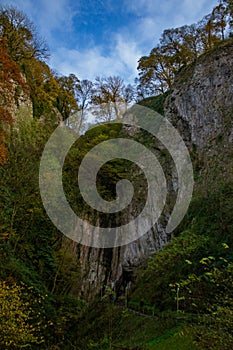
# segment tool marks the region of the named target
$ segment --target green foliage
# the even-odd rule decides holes
[[[149,260],[147,268],[142,270],[139,274],[137,282],[137,288],[131,292],[130,299],[134,300],[135,299],[149,305],[153,306],[158,310],[163,310],[167,308],[175,309],[175,305],[173,302],[173,297],[168,284],[174,283],[185,274],[192,271],[192,267],[188,264],[185,264],[184,261],[193,258],[196,254],[197,258],[201,256],[201,252],[207,243],[209,241],[203,236],[199,236],[189,231],[187,231],[182,233],[179,237],[173,239],[172,242],[168,243],[166,247]]]
[[[186,327],[183,320],[179,319],[176,313],[168,312],[154,316],[144,315],[136,312],[129,308],[128,309],[113,305],[110,300],[106,299],[95,303],[87,309],[87,311],[81,320],[82,328],[79,329],[80,349],[142,349],[176,349],[176,346],[186,349],[197,349],[193,343],[193,331],[190,327]],[[111,333],[111,339],[108,337]]]
[[[136,283],[131,289],[129,306],[141,312],[149,306],[154,306],[156,315],[160,315],[162,310],[172,309],[179,311],[178,313],[188,326],[192,325],[192,336],[198,349],[230,349],[232,345],[231,329],[233,325],[232,311],[232,292],[233,288],[232,263],[232,213],[233,207],[232,184],[216,179],[216,184],[204,194],[196,191],[193,198],[190,209],[181,227],[184,231],[175,237],[165,248],[150,259],[146,267],[139,271]],[[169,339],[168,344],[172,347]]]
[[[197,191],[193,197],[190,208],[181,226],[181,230],[186,227],[190,227],[191,230],[202,235],[207,235],[211,237],[212,249],[216,250],[215,253],[220,250],[220,255],[222,250],[221,245],[215,244],[219,242],[230,244],[232,247],[233,239],[232,241],[233,220],[232,216],[233,206],[233,184],[229,182],[216,179],[215,187],[211,186],[211,188],[206,187],[204,194]],[[205,179],[201,179],[202,182],[206,183]],[[201,185],[200,192],[203,188]]]
[[[164,103],[166,99],[169,94],[169,91],[168,91],[163,94],[156,96],[146,98],[139,102],[140,105],[144,106],[153,110],[162,115],[164,115]]]
[[[1,6],[0,11],[0,33],[1,41],[4,40],[7,48],[7,52],[12,59],[18,63],[22,64],[23,61],[33,58],[46,59],[48,56],[48,51],[47,46],[44,41],[39,37],[37,32],[33,24],[28,17],[24,13],[17,9],[11,6],[5,7]]]
[[[46,47],[39,41],[32,24],[23,13],[12,8],[1,8],[0,13],[0,60],[1,67],[0,82],[2,93],[0,134],[1,138],[0,151],[0,295],[1,302],[0,329],[0,348],[15,349],[26,347],[33,349],[125,349],[231,349],[233,345],[232,333],[232,275],[233,189],[230,176],[220,179],[219,159],[210,159],[207,171],[195,153],[195,160],[197,183],[190,209],[171,242],[147,262],[137,273],[136,280],[129,293],[128,310],[114,304],[116,295],[107,287],[105,297],[89,307],[77,297],[80,290],[80,266],[77,258],[79,250],[78,246],[62,236],[47,217],[40,198],[38,182],[39,161],[46,142],[57,124],[69,116],[76,116],[79,105],[82,117],[89,102],[105,103],[104,114],[111,119],[113,115],[120,117],[120,102],[125,106],[132,101],[134,93],[132,86],[124,87],[122,79],[118,77],[100,78],[96,80],[95,91],[92,83],[87,81],[80,82],[73,74],[68,77],[56,77],[45,63]],[[159,45],[139,61],[141,91],[163,93],[158,96],[139,102],[163,115],[165,99],[177,72],[184,66],[192,62],[202,53],[217,45],[224,37],[227,14],[232,18],[232,1],[221,1],[214,11],[197,24],[164,31]],[[78,173],[79,166],[86,153],[100,142],[119,137],[125,133],[120,124],[106,124],[92,129],[80,138],[70,151],[63,166],[63,181],[67,197],[72,207],[83,216],[89,214],[96,219],[97,213],[92,213],[82,200],[74,173]],[[113,160],[102,167],[98,173],[97,188],[102,197],[108,200],[115,199],[116,182],[127,176],[137,184],[142,184],[142,178],[128,174],[134,170],[131,163],[124,160]],[[11,124],[12,116],[9,110],[12,98],[17,104],[21,93],[29,93],[33,104],[33,119],[24,108],[16,112],[17,124]],[[134,139],[148,146],[152,145],[152,139],[141,132]],[[182,71],[184,82],[188,73],[192,74],[192,66]],[[135,206],[140,207],[143,203],[142,193]],[[123,222],[119,216],[113,223]],[[100,215],[101,224],[106,224]],[[167,158],[163,156],[163,162],[167,163]],[[224,148],[224,154],[229,152]]]
[[[84,304],[76,301],[73,297],[67,298],[67,294],[78,294],[79,264],[74,252],[74,248],[70,241],[64,239],[48,218],[42,204],[39,191],[38,174],[40,157],[47,139],[53,130],[54,126],[42,123],[25,115],[23,119],[18,119],[17,128],[12,128],[6,139],[8,162],[0,168],[0,201],[1,205],[0,216],[0,278],[4,281],[13,280],[18,286],[22,280],[27,289],[13,288],[13,297],[19,299],[19,309],[24,301],[28,302],[22,310],[21,318],[16,318],[17,322],[13,323],[14,310],[8,321],[13,326],[19,321],[25,330],[18,342],[24,342],[25,346],[30,343],[32,350],[35,342],[35,349],[43,349],[62,342],[61,349],[65,348],[64,343],[73,341],[75,334],[74,325],[82,310]],[[30,315],[30,326],[31,334],[28,330],[26,319]],[[40,315],[39,321],[32,317],[31,315]],[[68,335],[72,327],[73,338]],[[40,326],[37,332],[37,322]],[[41,338],[45,341],[40,344]],[[12,342],[9,348],[13,349]]]
[[[199,261],[199,264],[186,278],[176,282],[175,284],[170,284],[171,287],[179,287],[179,300],[184,300],[183,308],[185,311],[196,312],[194,311],[203,312],[214,312],[214,307],[220,308],[224,305],[227,304],[230,299],[230,295],[233,285],[232,280],[233,264],[221,256],[218,260],[212,256],[204,257]],[[177,289],[173,290],[176,294]],[[192,264],[189,260],[188,264]]]
[[[122,125],[119,123],[107,124],[100,125],[89,130],[85,135],[81,136],[77,142],[73,145],[67,157],[63,168],[64,182],[64,188],[68,199],[75,210],[83,211],[83,214],[88,213],[89,208],[83,200],[79,190],[76,177],[71,175],[75,173],[78,174],[78,169],[84,156],[96,145],[104,141],[119,137],[121,136],[121,131]],[[115,198],[115,189],[117,181],[128,176],[128,167],[129,162],[121,159],[108,162],[101,168],[98,174],[97,184],[97,188],[102,197],[108,200]],[[108,148],[106,145],[106,153],[108,153]]]
[[[191,331],[188,327],[184,329],[183,325],[173,329],[171,329],[165,333],[161,336],[156,338],[156,339],[150,341],[145,347],[145,349],[152,350],[154,349],[159,350],[188,350],[186,349],[193,350],[197,349],[199,348],[195,346],[193,339],[193,335]]]
[[[45,126],[29,118],[28,120],[18,121],[18,130],[13,130],[8,141],[8,161],[6,165],[0,169],[1,175],[1,189],[0,193],[1,201],[1,220],[4,230],[9,233],[8,240],[3,243],[12,251],[13,255],[26,263],[26,265],[31,264],[33,271],[35,266],[47,280],[54,269],[55,265],[52,257],[51,246],[52,235],[54,231],[53,227],[49,221],[45,216],[43,206],[40,200],[38,178],[39,160],[45,141],[46,133],[48,136],[48,131]],[[7,270],[11,261],[10,259],[3,270]],[[40,225],[43,221],[44,225]]]
[[[199,349],[208,349],[219,350],[221,349],[228,350],[232,349],[233,343],[232,329],[233,325],[233,304],[232,299],[230,300],[228,299],[224,306],[218,306],[216,310],[213,307],[212,313],[206,314],[198,318],[199,324],[193,327],[195,343],[196,343]]]
[[[163,32],[158,45],[152,49],[149,55],[141,57],[139,61],[138,68],[139,73],[138,86],[139,95],[143,98],[163,93],[171,88],[177,73],[184,67],[192,63],[202,54],[212,49],[220,42],[225,39],[225,35],[227,24],[232,25],[232,2],[227,0],[225,1],[220,1],[219,5],[214,7],[210,14],[206,15],[197,23],[176,28],[167,29]]]
[[[41,314],[43,312],[41,309],[41,295],[35,299],[31,292],[30,288],[22,284],[20,285],[14,282],[0,281],[0,302],[1,306],[0,315],[0,347],[6,349],[17,349],[25,347],[30,347],[36,344],[38,345],[44,342],[44,338],[42,334],[41,325],[42,325]],[[44,321],[43,327],[47,326]]]

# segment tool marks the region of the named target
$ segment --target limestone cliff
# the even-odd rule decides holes
[[[166,116],[180,132],[183,138],[190,149],[193,159],[193,164],[198,163],[199,174],[202,178],[203,191],[207,180],[209,186],[214,186],[217,178],[222,178],[233,179],[233,159],[232,154],[233,136],[233,43],[231,40],[200,57],[196,63],[181,71],[176,80],[172,90],[165,103]],[[214,168],[214,172],[210,170]]]
[[[221,176],[229,173],[229,169],[232,165],[232,153],[228,151],[232,149],[233,137],[233,101],[232,97],[233,89],[233,43],[230,41],[202,56],[193,64],[185,68],[178,74],[172,90],[165,103],[165,115],[179,131],[190,151],[193,158],[194,168],[197,163],[201,175],[208,173],[209,166],[214,166]],[[169,209],[163,213],[163,219],[147,234],[140,239],[128,245],[112,249],[97,249],[81,246],[80,253],[83,280],[82,291],[85,298],[90,299],[96,294],[101,292],[104,285],[109,285],[118,288],[128,283],[135,268],[151,254],[162,248],[171,237],[166,235],[164,218],[169,214]],[[170,192],[174,191],[175,184],[170,178]]]
[[[187,143],[200,149],[204,149],[212,139],[221,135],[227,138],[229,142],[233,142],[232,127],[232,118],[226,118],[232,113],[233,105],[233,43],[228,44],[215,49],[215,50],[200,57],[196,63],[181,71],[176,80],[172,90],[165,103],[166,117],[172,121],[182,134]]]
[[[32,103],[30,95],[30,88],[25,77],[16,63],[9,58],[5,51],[1,48],[0,52],[1,60],[0,88],[0,108],[10,114],[10,115],[14,120],[20,115],[33,115],[33,110]]]

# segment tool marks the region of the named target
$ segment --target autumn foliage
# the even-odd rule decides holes
[[[0,42],[0,98],[0,166],[6,162],[6,149],[4,145],[5,132],[7,125],[10,125],[14,119],[13,112],[10,108],[12,102],[17,105],[17,101],[18,95],[19,90],[23,91],[27,91],[27,85],[24,80],[17,64],[12,60],[10,58],[6,50],[6,42],[2,39]]]
[[[40,324],[39,317],[40,313],[35,313],[35,304],[39,310],[40,309],[41,298],[33,299],[30,292],[32,288],[28,288],[28,286],[22,283],[16,283],[12,278],[5,281],[0,281],[0,300],[1,304],[0,319],[0,347],[6,349],[18,349],[23,347],[27,347],[32,344],[41,344],[44,340],[40,333]]]
[[[190,25],[186,25],[176,28],[167,29],[163,32],[158,45],[153,48],[148,56],[144,56],[140,58],[138,66],[139,75],[137,88],[139,97],[143,98],[162,93],[170,89],[174,81],[175,76],[181,68],[193,62],[202,54],[207,52],[212,49],[220,42],[232,34],[228,32],[232,25],[232,0],[219,0],[219,4],[213,8],[212,12],[205,16],[199,21]]]

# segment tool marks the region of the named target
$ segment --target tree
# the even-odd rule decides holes
[[[128,108],[129,104],[133,102],[135,100],[136,96],[136,94],[135,87],[130,84],[126,85],[128,86],[124,86],[122,94],[124,100],[125,108],[125,112]]]
[[[137,69],[139,70],[139,79],[142,86],[146,87],[146,95],[151,95],[160,93],[164,93],[166,90],[171,88],[172,83],[174,79],[174,75],[175,69],[172,60],[172,56],[166,55],[164,48],[162,49],[159,47],[155,47],[151,52],[149,56],[144,56],[139,60],[139,64]]]
[[[102,78],[98,77],[96,78],[94,88],[95,86],[94,93],[92,99],[92,104],[98,108],[94,108],[93,113],[100,120],[111,121],[112,119],[116,119],[120,118],[121,114],[122,104],[124,101],[123,96],[123,92],[124,84],[123,79],[118,76],[110,76],[106,78]]]
[[[221,39],[219,36],[219,25],[216,25],[215,20],[215,16],[214,12],[213,12],[209,14],[203,17],[203,18],[199,23],[199,24],[201,31],[200,30],[203,46],[203,50],[204,52],[209,50],[213,48]]]
[[[94,91],[94,86],[92,82],[88,80],[81,80],[77,85],[75,91],[75,96],[78,104],[79,110],[79,115],[78,113],[79,119],[79,125],[78,129],[81,131],[83,129],[86,117],[86,113],[88,106],[91,102]]]
[[[0,347],[6,349],[17,349],[43,343],[45,339],[40,334],[40,323],[39,321],[40,317],[32,307],[32,302],[31,297],[27,291],[26,287],[15,282],[0,281],[0,299],[1,303],[0,320]],[[34,303],[38,303],[37,307],[41,310],[40,300],[34,300]]]
[[[140,85],[145,86],[147,90],[145,95],[151,95],[165,92],[166,90],[171,88],[176,73],[179,69],[195,60],[200,53],[202,47],[200,37],[200,32],[198,26],[194,24],[190,25],[191,26],[186,25],[178,28],[166,29],[163,33],[160,40],[160,44],[151,50],[150,55],[142,57],[139,61],[138,69],[139,71],[139,79]],[[142,90],[139,85],[139,90]]]
[[[44,40],[39,37],[36,30],[34,25],[24,13],[20,11],[13,7],[9,6],[10,7],[0,7],[0,37],[2,41],[4,39],[7,47],[7,51],[10,57],[16,62],[21,63],[26,59],[34,58],[44,60],[48,59],[48,48]]]
[[[184,46],[187,47],[187,48],[189,52],[189,61],[191,62],[197,58],[203,51],[203,47],[201,39],[201,28],[195,23],[188,26],[184,26],[186,30],[185,36],[184,39]]]
[[[20,93],[23,92],[29,96],[29,88],[24,79],[17,64],[10,58],[6,51],[5,45],[5,41],[3,39],[0,43],[0,64],[1,68],[0,73],[0,166],[6,163],[7,159],[6,152],[6,148],[4,144],[5,137],[6,131],[13,122],[14,118],[14,105],[17,106]]]
[[[197,24],[185,25],[181,27],[164,30],[160,39],[159,45],[153,48],[148,56],[144,56],[140,58],[138,66],[139,76],[137,88],[139,98],[145,98],[145,97],[162,93],[170,89],[173,83],[175,75],[180,69],[196,60],[199,55],[214,47],[220,40],[224,40],[228,17],[233,11],[233,4],[232,0],[220,0],[218,6],[214,7],[211,13],[205,16]]]
[[[59,89],[59,84],[55,80],[53,76],[49,67],[43,62],[33,58],[29,61],[23,65],[23,70],[26,77],[27,82],[30,87],[30,95],[33,105],[33,117],[39,118],[44,117],[49,114],[55,105],[56,97],[58,93]]]
[[[138,66],[139,76],[137,80],[137,90],[138,98],[141,99],[153,95],[161,94],[170,89],[173,83],[175,75],[180,69],[196,60],[198,56],[214,47],[219,42],[225,39],[227,25],[232,28],[233,24],[233,0],[219,0],[219,4],[213,8],[210,14],[206,15],[197,23],[176,28],[167,29],[163,32],[158,45],[153,48],[148,56],[144,56],[140,58]]]
[[[233,0],[219,0],[219,4],[222,5],[226,6],[225,7],[226,12],[227,16],[228,16],[227,21],[231,29],[233,26]]]
[[[76,92],[78,88],[79,83],[79,79],[73,74],[68,75],[70,76],[65,76],[57,77],[56,79],[60,87],[58,93],[56,97],[56,107],[63,117],[63,119],[66,119],[77,113],[78,109],[78,105],[75,96],[76,96]]]
[[[212,11],[213,20],[214,24],[215,32],[217,33],[219,32],[221,37],[221,41],[225,39],[225,31],[227,24],[227,10],[225,6],[224,6],[222,2],[220,2],[218,6],[214,7],[214,8]]]
[[[163,53],[167,56],[172,57],[174,68],[178,69],[188,64],[194,60],[197,56],[197,45],[193,45],[193,40],[196,35],[196,29],[194,24],[190,26],[186,25],[181,27],[177,28],[168,29],[164,31],[160,40],[160,45]]]
[[[201,313],[198,317],[198,326],[194,327],[195,334],[198,345],[203,344],[205,349],[209,348],[214,349],[232,349],[233,341],[232,331],[233,321],[233,316],[232,307],[233,303],[232,294],[232,278],[233,266],[232,262],[227,260],[225,253],[224,257],[206,256],[201,258],[197,263],[186,259],[185,263],[189,265],[194,265],[192,272],[185,278],[173,284],[169,284],[175,294],[177,303],[182,300],[182,312],[186,311],[194,313]],[[231,248],[225,243],[221,243],[223,249],[227,249]],[[177,290],[180,290],[180,296],[178,295]]]
[[[144,99],[148,96],[150,96],[150,91],[148,91],[147,86],[144,84],[142,82],[140,78],[136,77],[134,81],[134,82],[136,86],[136,102],[140,101]]]

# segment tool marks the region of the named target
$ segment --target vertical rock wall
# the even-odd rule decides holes
[[[221,164],[232,161],[228,152],[223,151],[233,147],[233,43],[228,44],[200,57],[197,62],[182,70],[178,75],[172,90],[165,103],[165,115],[179,131],[190,150],[196,153],[199,159],[203,158],[206,165],[203,171],[208,171],[208,160],[214,164],[217,168],[219,163],[219,171],[224,174]],[[163,213],[163,219],[144,236],[140,239],[126,246],[110,249],[97,249],[86,247],[81,247],[80,256],[83,280],[82,285],[82,292],[85,298],[91,300],[95,294],[101,293],[104,285],[114,286],[120,290],[120,286],[124,287],[128,283],[135,268],[151,255],[162,248],[170,239],[165,232],[166,222],[170,208]],[[175,184],[170,178],[170,192],[175,191]],[[216,158],[215,163],[212,162],[214,156],[222,159]],[[221,147],[222,152],[218,151]]]

